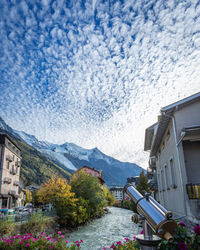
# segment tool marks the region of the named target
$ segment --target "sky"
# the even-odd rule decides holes
[[[85,0],[0,0],[0,115],[12,129],[20,130],[36,136],[40,140],[61,144],[67,142],[72,142],[87,149],[97,147],[104,153],[122,161],[127,161],[136,163],[144,168],[148,165],[148,152],[144,152],[144,139],[145,129],[157,121],[160,109],[165,106],[200,91],[200,1],[162,0]]]

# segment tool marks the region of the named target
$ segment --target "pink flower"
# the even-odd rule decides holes
[[[119,241],[115,244],[119,245],[123,242]]]
[[[114,244],[110,246],[110,249],[113,249],[114,248]]]
[[[80,247],[80,245],[79,241],[75,241],[76,246]]]
[[[140,234],[144,234],[144,233],[143,229],[140,233]]]
[[[181,221],[179,224],[180,225],[184,227],[186,227],[186,224],[185,223]]]
[[[133,239],[136,240],[136,237],[134,235]]]
[[[55,246],[51,245],[53,246],[50,246],[50,250],[51,249]]]
[[[83,243],[83,241],[84,240],[80,239],[80,242]]]
[[[64,235],[61,235],[61,238],[64,238]]]
[[[188,249],[187,245],[183,242],[179,242],[178,247],[179,250],[187,250]]]
[[[103,250],[106,250],[106,247],[103,247]]]
[[[61,234],[61,231],[58,231],[58,234]]]
[[[131,240],[129,238],[125,238],[126,242],[127,241]]]
[[[51,237],[47,237],[48,242],[50,239],[51,241]]]
[[[200,225],[196,225],[194,228],[194,231],[196,235],[200,235]]]
[[[64,242],[69,243],[69,241],[67,240]]]
[[[24,242],[25,241],[21,240],[20,244],[23,244]]]
[[[42,231],[41,236],[45,236],[45,235]]]
[[[51,239],[51,242],[55,241],[53,240],[55,239]]]
[[[24,246],[27,247],[31,244],[29,243],[28,243]]]

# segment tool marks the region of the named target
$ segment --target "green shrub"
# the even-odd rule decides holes
[[[16,223],[7,219],[3,219],[5,220],[0,220],[0,236],[7,235],[11,235],[15,230],[16,232],[17,225],[16,227]]]
[[[38,213],[36,214],[31,214],[31,215],[28,220],[21,225],[21,229],[20,229],[22,234],[24,234],[30,232],[34,235],[36,235],[46,231],[47,229],[51,227],[54,228],[53,226],[55,223],[55,221],[53,217],[48,217],[41,215],[43,214]]]

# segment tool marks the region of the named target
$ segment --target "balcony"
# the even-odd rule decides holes
[[[156,157],[154,156],[152,157],[150,157],[149,162],[149,167],[150,169],[154,169],[155,171],[156,167]]]
[[[148,175],[153,176],[154,174],[154,172],[152,168],[148,167],[147,169],[147,173]]]
[[[7,155],[6,158],[7,161],[12,162],[13,161],[13,157],[11,155]]]
[[[15,164],[15,166],[20,167],[20,161],[16,161]]]
[[[11,195],[15,195],[16,193],[16,191],[10,190],[9,193]]]
[[[16,186],[19,186],[19,181],[14,181],[14,183],[12,183]]]
[[[12,181],[12,179],[7,177],[5,177],[3,181],[5,183],[6,183],[10,184]]]
[[[200,199],[200,184],[186,184],[186,188],[189,200],[190,199]]]
[[[156,191],[158,190],[158,184],[156,179],[154,179],[149,182],[149,186],[151,190]]]
[[[17,170],[15,169],[11,169],[10,172],[10,174],[16,175],[17,174]]]

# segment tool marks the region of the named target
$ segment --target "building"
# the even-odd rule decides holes
[[[26,190],[24,188],[24,184],[21,178],[19,181],[19,189],[18,193],[19,195],[18,202],[19,200],[18,205],[19,207],[23,207],[25,205],[26,195]]]
[[[167,209],[172,211],[177,216],[186,216],[187,221],[193,223],[199,223],[200,217],[200,153],[200,92],[177,102],[162,108],[161,113],[159,117],[159,121],[146,129],[145,136],[144,150],[150,152],[149,166],[148,171],[150,173],[154,176],[155,186],[157,181],[157,190],[155,187],[154,192],[155,198]]]
[[[111,190],[110,191],[112,195],[114,195],[116,201],[117,199],[120,203],[123,199],[124,201],[124,188],[122,187],[113,187],[109,189]]]
[[[103,179],[102,171],[97,170],[93,168],[86,166],[84,166],[74,172],[72,173],[72,177],[78,175],[80,171],[82,171],[93,176],[94,177],[98,178],[101,184],[103,185],[105,183]]]
[[[19,206],[19,179],[20,173],[21,155],[21,151],[19,147],[8,135],[4,134],[0,134],[0,167],[1,165],[0,172],[0,208],[12,208],[16,206]]]

